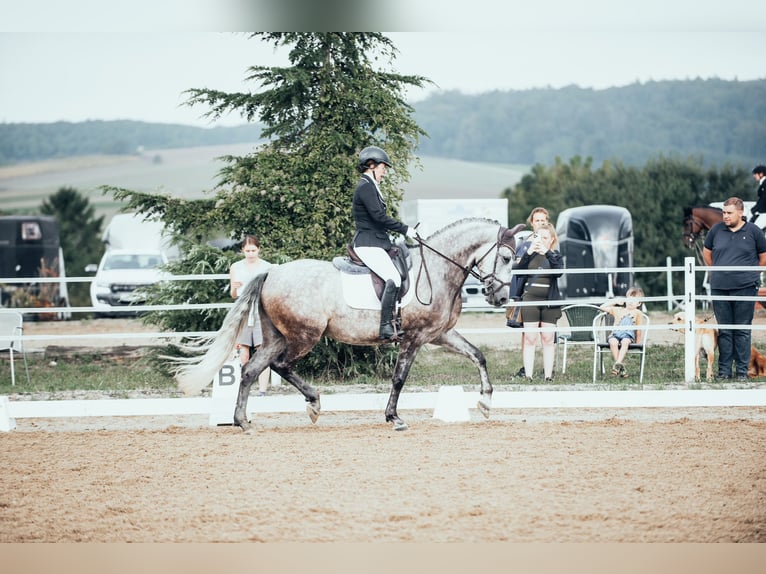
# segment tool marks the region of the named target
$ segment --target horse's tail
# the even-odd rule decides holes
[[[204,351],[201,355],[173,360],[181,364],[175,370],[175,378],[180,389],[187,395],[197,394],[206,386],[212,382],[214,376],[231,355],[236,344],[237,337],[245,325],[252,309],[257,313],[263,284],[267,277],[268,273],[264,273],[255,277],[247,286],[243,293],[237,298],[233,307],[229,310],[219,331],[214,335],[206,339],[201,345],[190,348],[197,352]]]

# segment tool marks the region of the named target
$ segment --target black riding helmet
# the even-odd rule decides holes
[[[368,165],[367,165],[370,160],[374,161],[376,165],[380,163],[383,163],[389,167],[391,167],[391,163],[388,155],[382,148],[375,146],[368,146],[361,151],[359,155],[359,161],[358,166],[361,172],[363,172],[367,169]]]

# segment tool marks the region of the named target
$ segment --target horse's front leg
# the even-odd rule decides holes
[[[408,375],[412,364],[419,349],[420,345],[407,344],[406,342],[401,344],[393,374],[392,381],[392,387],[385,413],[385,421],[393,423],[393,429],[399,431],[408,429],[407,424],[399,418],[397,411],[397,406],[399,397]]]
[[[439,345],[449,350],[463,355],[469,357],[478,368],[481,380],[480,398],[476,406],[485,418],[489,418],[491,407],[493,388],[490,382],[484,354],[478,348],[468,341],[453,328],[443,333],[431,343]]]

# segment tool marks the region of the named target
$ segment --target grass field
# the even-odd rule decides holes
[[[45,161],[0,168],[0,202],[4,211],[17,212],[36,212],[43,200],[65,186],[73,187],[88,197],[99,215],[105,215],[107,219],[119,210],[119,205],[108,196],[104,196],[98,187],[105,185],[120,187],[136,191],[156,193],[161,192],[186,197],[202,197],[216,184],[217,174],[224,164],[218,158],[224,155],[243,155],[252,151],[254,144],[236,144],[232,145],[146,151],[140,156],[92,156]],[[526,171],[524,166],[471,163],[441,158],[423,157],[423,170],[412,170],[412,179],[406,187],[404,199],[465,198],[498,198],[504,189],[517,183]]]

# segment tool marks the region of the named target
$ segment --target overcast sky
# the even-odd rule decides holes
[[[435,90],[459,90],[465,93],[574,85],[599,89],[655,80],[707,78],[749,80],[766,78],[766,35],[761,4],[753,0],[677,0],[620,2],[616,0],[541,0],[516,4],[507,0],[473,0],[473,19],[456,10],[446,10],[433,19],[426,8],[448,5],[421,0],[408,12],[424,31],[387,33],[400,53],[393,64],[395,72],[425,76],[436,84],[427,91],[407,95],[413,103]],[[85,26],[58,22],[56,18],[39,20],[33,25],[23,19],[44,0],[13,1],[0,0],[0,122],[39,122],[129,119],[153,122],[212,125],[202,117],[206,108],[184,106],[184,90],[203,87],[226,91],[246,91],[253,86],[243,82],[247,66],[287,64],[286,53],[239,33],[198,31],[206,27],[189,24],[163,29],[162,21],[154,19],[156,26],[114,26],[114,19],[100,23],[97,15]],[[235,125],[243,122],[235,114],[213,125]],[[207,0],[187,0],[182,5],[187,6]],[[62,4],[66,6],[90,1],[73,0]],[[238,28],[220,24],[217,29]]]

